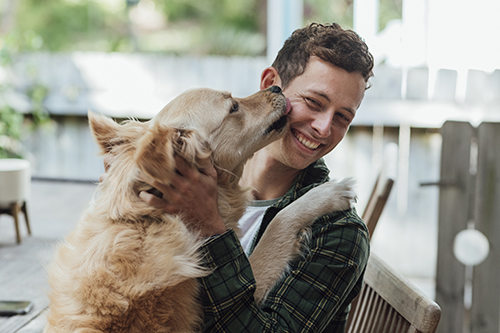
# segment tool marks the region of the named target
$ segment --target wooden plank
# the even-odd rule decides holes
[[[408,76],[406,94],[406,99],[413,100],[426,100],[428,93],[428,83],[429,73],[427,68],[413,68],[408,71]]]
[[[436,80],[434,89],[434,93],[431,99],[435,101],[440,101],[455,102],[456,87],[457,75],[457,70],[439,69],[436,74]]]
[[[44,311],[39,313],[39,315],[34,318],[27,325],[23,326],[20,330],[16,331],[16,333],[42,333],[44,328],[45,327],[47,322],[46,317],[47,313],[46,315],[47,310]]]
[[[498,91],[500,91],[500,69],[496,69],[491,75],[490,86],[488,87],[489,91],[490,98],[492,102],[497,104],[500,103],[500,94],[498,94]]]
[[[490,253],[484,262],[474,267],[473,284],[473,298],[471,312],[471,319],[472,333],[500,332],[500,250],[498,246],[500,239],[500,138],[500,123],[482,123],[478,130],[478,168],[476,194],[476,228],[489,238],[490,248]]]
[[[47,307],[49,302],[47,297],[48,285],[45,272],[44,265],[52,255],[54,249],[52,240],[46,240],[33,237],[29,237],[24,239],[21,246],[4,246],[0,247],[0,260],[1,264],[0,275],[0,300],[29,300],[34,303],[34,307],[28,314],[9,317],[0,317],[0,332],[5,333],[16,332],[30,322],[39,316]],[[37,320],[39,327],[44,325],[44,316]]]
[[[438,305],[428,297],[408,280],[388,267],[385,263],[372,253],[368,265],[365,275],[365,283],[374,289],[373,290],[391,305],[396,313],[404,317],[413,326],[420,332],[435,332],[440,316],[441,311]],[[391,319],[392,325],[396,325],[397,315]]]
[[[402,68],[395,68],[382,64],[374,67],[374,76],[369,80],[372,84],[369,90],[367,90],[365,96],[365,100],[381,99],[384,100],[401,100]]]
[[[471,68],[468,72],[466,91],[466,103],[471,104],[481,104],[488,101],[488,88],[490,84],[490,77],[486,72],[477,70],[472,70]]]
[[[474,128],[468,123],[450,121],[445,123],[441,131],[442,139],[441,171],[440,175],[442,186],[440,186],[438,224],[438,246],[436,280],[436,301],[442,308],[442,317],[437,332],[447,333],[451,332],[458,333],[463,332],[464,302],[465,266],[456,259],[453,253],[453,244],[455,235],[460,231],[466,228],[469,219],[469,215],[471,179],[469,170],[470,164],[470,144],[475,132]]]

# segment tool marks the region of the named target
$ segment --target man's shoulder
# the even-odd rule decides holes
[[[324,215],[317,218],[314,224],[322,225],[329,224],[334,224],[337,226],[344,226],[342,225],[358,228],[367,232],[369,232],[364,222],[357,212],[355,208],[350,209],[341,211],[335,211]]]
[[[356,260],[362,262],[365,266],[370,250],[370,239],[368,229],[363,221],[354,208],[348,210],[332,212],[324,215],[315,220],[311,227],[311,236],[312,246],[328,248],[335,248],[335,253],[342,249],[346,253],[350,253],[350,257],[356,257]]]

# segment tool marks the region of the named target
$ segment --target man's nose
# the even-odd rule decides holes
[[[321,138],[325,138],[330,136],[331,132],[331,128],[333,117],[327,112],[322,113],[320,112],[321,113],[316,113],[314,119],[312,123],[312,127],[318,134]]]

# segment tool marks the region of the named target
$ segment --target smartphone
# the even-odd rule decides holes
[[[33,303],[30,301],[0,301],[0,316],[9,316],[27,314],[33,307]]]

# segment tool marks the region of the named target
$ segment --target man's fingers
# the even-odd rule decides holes
[[[164,184],[157,181],[148,175],[146,174],[141,174],[141,179],[146,183],[155,188],[159,191],[163,193],[163,195],[167,197],[171,196],[171,194],[173,190],[173,186],[170,184]]]
[[[149,205],[154,207],[158,209],[160,209],[172,214],[177,214],[178,210],[175,206],[171,205],[165,200],[145,191],[141,191],[138,196]]]
[[[176,171],[181,175],[185,176],[191,171],[193,167],[185,160],[177,154],[176,155],[175,153],[174,158],[176,165]]]
[[[204,174],[212,178],[216,178],[217,177],[217,173],[215,167],[214,167],[210,158],[206,158],[201,160],[200,160],[199,164],[200,168],[199,171]]]

